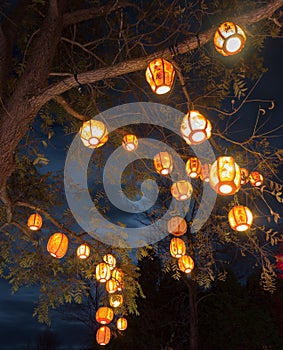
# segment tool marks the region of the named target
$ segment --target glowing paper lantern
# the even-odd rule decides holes
[[[63,258],[65,255],[67,251],[68,247],[68,239],[66,235],[62,233],[55,233],[49,238],[47,246],[47,250],[53,257],[58,258]]]
[[[178,259],[178,265],[181,271],[186,272],[184,273],[189,273],[193,270],[194,266],[194,262],[192,258],[191,257],[187,255],[184,255]]]
[[[201,172],[201,163],[197,157],[190,157],[186,163],[186,172],[188,176],[192,178],[196,178],[200,176]]]
[[[210,169],[211,165],[207,163],[203,164],[202,163],[202,168],[200,176],[201,180],[205,182],[209,182],[210,174]]]
[[[120,284],[122,285],[123,283],[124,274],[122,270],[119,268],[115,268],[112,272],[112,278],[117,282],[118,290],[122,288],[122,286],[120,288]]]
[[[116,292],[118,289],[118,285],[116,280],[112,278],[108,280],[107,279],[106,286],[106,291],[111,294]]]
[[[249,174],[248,170],[244,168],[240,168],[241,176],[241,185],[245,185],[246,184],[249,182]]]
[[[117,329],[123,331],[127,329],[127,319],[123,317],[119,317],[121,318],[118,318],[116,323],[117,327]]]
[[[101,307],[97,310],[96,315],[96,321],[99,323],[104,324],[108,324],[113,320],[114,314],[113,310],[111,308],[107,307]]]
[[[185,242],[181,239],[177,237],[175,237],[171,239],[170,244],[170,254],[175,258],[179,258],[184,255],[185,255],[186,251],[186,247]]]
[[[122,145],[125,150],[131,152],[137,149],[138,145],[138,140],[136,136],[132,134],[128,134],[123,137]]]
[[[90,253],[90,247],[86,244],[81,244],[77,249],[77,256],[81,259],[87,259],[89,257]]]
[[[120,306],[121,304],[122,306],[123,300],[123,296],[120,294],[112,294],[111,296],[110,294],[109,300],[110,306],[115,308]]]
[[[159,174],[166,175],[170,174],[172,172],[173,168],[173,161],[171,155],[167,152],[160,152],[154,156],[154,166],[156,170]]]
[[[107,254],[103,256],[103,261],[107,263],[109,266],[111,271],[112,270],[115,268],[116,264],[116,258],[111,254]]]
[[[34,231],[39,230],[42,226],[42,217],[37,213],[30,215],[28,219],[27,225],[29,228],[30,229]]]
[[[264,180],[262,175],[258,172],[251,172],[249,176],[249,180],[252,186],[256,187],[260,187],[262,185]]]
[[[171,187],[171,193],[173,197],[177,200],[183,201],[189,199],[191,196],[193,192],[193,189],[191,184],[190,183],[190,182],[184,180],[180,180],[180,181],[173,183],[173,185]]]
[[[200,144],[210,138],[211,134],[212,127],[210,121],[203,116],[198,110],[192,110],[187,113],[183,119],[180,130],[183,137],[187,144]]]
[[[96,148],[100,147],[106,143],[108,139],[108,132],[106,127],[104,123],[100,121],[96,120],[91,120],[84,122],[81,128],[80,129],[80,136],[82,141],[84,145],[85,146],[89,148]]]
[[[210,172],[210,185],[218,194],[223,195],[231,195],[235,193],[240,189],[240,185],[241,177],[240,168],[235,161],[233,157],[228,156],[219,157],[212,165]]]
[[[175,75],[175,71],[173,65],[169,62],[161,58],[157,58],[149,63],[145,73],[146,77],[146,80],[149,84],[153,92],[157,94],[164,94],[170,91],[172,87]]]
[[[236,24],[232,22],[225,22],[220,25],[215,33],[214,38],[214,44],[217,51],[224,56],[234,55],[240,52],[243,48],[245,44],[246,40],[246,36],[243,30]]]
[[[182,236],[187,230],[187,225],[186,220],[181,217],[177,216],[175,216],[170,219],[167,224],[169,233],[174,235],[175,236]]]
[[[100,263],[96,266],[96,278],[99,282],[104,283],[111,278],[111,273],[110,268],[108,264],[104,262]]]
[[[248,207],[240,205],[236,206],[235,206],[229,211],[228,216],[228,220],[231,228],[236,231],[245,231],[251,227],[253,221],[253,217],[252,213]]]
[[[103,346],[108,344],[110,340],[111,336],[111,332],[109,327],[107,326],[102,326],[97,330],[96,337],[97,342],[99,345],[103,345]]]

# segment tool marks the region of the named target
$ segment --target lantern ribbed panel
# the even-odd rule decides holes
[[[29,228],[30,229],[34,231],[39,230],[42,226],[42,217],[37,213],[30,215],[30,217],[28,219],[27,225]]]
[[[253,217],[252,213],[249,208],[245,206],[239,205],[240,206],[235,206],[229,211],[228,216],[228,220],[231,228],[236,231],[245,231],[251,227],[253,221]]]
[[[175,258],[179,258],[184,255],[185,255],[186,251],[186,247],[185,242],[181,239],[177,237],[175,237],[171,239],[170,244],[170,252],[171,256]]]
[[[157,94],[164,94],[170,91],[172,87],[174,81],[175,71],[173,65],[169,62],[161,58],[157,58],[149,63],[145,73],[146,79],[150,86],[153,92]]]
[[[111,333],[110,328],[106,326],[102,326],[97,330],[96,337],[97,343],[100,345],[107,345],[109,342],[111,337]]]
[[[55,233],[49,238],[47,246],[47,250],[53,257],[60,258],[64,257],[65,253],[66,254],[68,247],[68,238],[65,234],[61,233]]]

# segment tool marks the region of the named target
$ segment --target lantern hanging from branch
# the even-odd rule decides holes
[[[246,36],[243,30],[236,24],[232,22],[225,22],[220,25],[215,33],[214,38],[214,44],[217,51],[224,56],[234,55],[240,52],[243,48],[245,44],[246,40]]]
[[[96,278],[99,282],[104,283],[111,278],[111,273],[110,268],[108,264],[104,262],[100,263],[96,266]]]
[[[200,176],[201,172],[201,164],[200,160],[196,157],[190,157],[186,163],[186,172],[188,176],[192,178],[196,178]]]
[[[121,318],[118,318],[116,323],[117,327],[117,329],[123,331],[127,329],[127,319],[123,317],[119,317]]]
[[[138,140],[136,136],[132,134],[128,134],[123,137],[122,145],[125,150],[131,152],[136,150],[138,146]]]
[[[27,225],[29,228],[29,229],[34,231],[39,230],[42,226],[42,217],[37,213],[33,213],[35,214],[30,215],[28,219]]]
[[[68,238],[65,234],[61,233],[55,233],[49,238],[47,246],[47,250],[53,257],[58,258],[63,258],[65,255],[67,251],[68,247]]]
[[[231,195],[235,193],[240,189],[240,185],[241,177],[240,168],[235,161],[233,157],[227,156],[220,157],[212,164],[210,172],[210,185],[218,194],[223,195]]]
[[[111,334],[110,328],[107,326],[102,326],[97,330],[96,337],[97,342],[99,345],[103,345],[103,346],[108,344],[110,340]]]
[[[109,300],[110,306],[115,308],[120,306],[121,304],[122,306],[123,300],[123,296],[120,294],[112,294],[111,296],[110,294]]]
[[[262,185],[264,180],[262,175],[258,172],[251,172],[249,176],[249,180],[252,186],[256,187],[260,187]]]
[[[236,205],[238,206],[235,206],[229,211],[228,216],[228,220],[231,228],[236,231],[245,231],[251,227],[253,221],[253,217],[252,213],[248,207],[240,205]]]
[[[149,63],[145,73],[146,77],[146,80],[149,84],[153,92],[159,95],[164,94],[170,91],[172,87],[174,81],[175,71],[173,65],[169,62],[161,58],[157,58]]]
[[[167,175],[171,173],[173,169],[173,161],[171,155],[167,152],[160,152],[154,156],[154,165],[156,172],[163,175]]]
[[[84,145],[85,146],[89,148],[96,148],[100,147],[106,143],[108,139],[108,131],[104,123],[100,121],[96,120],[90,120],[85,122],[84,122],[81,128],[80,129],[80,136],[82,141]]]
[[[189,199],[191,196],[193,192],[193,189],[191,184],[190,183],[190,182],[183,180],[182,180],[175,182],[171,187],[171,193],[173,197],[177,200],[183,201]]]
[[[180,130],[183,137],[187,144],[200,144],[210,138],[211,134],[212,127],[210,121],[203,116],[198,110],[192,110],[187,113],[183,119]]]
[[[248,170],[244,168],[240,168],[241,176],[241,185],[246,185],[249,181],[249,174]]]
[[[115,268],[116,264],[116,258],[111,254],[107,254],[103,256],[103,261],[107,263],[109,266],[111,271],[112,270]]]
[[[78,258],[83,259],[87,259],[89,257],[90,253],[90,247],[88,245],[84,243],[85,244],[81,244],[77,249],[77,254]]]
[[[184,255],[178,259],[178,265],[180,270],[186,273],[190,273],[193,269],[194,267],[194,263],[193,259],[189,256],[188,255]]]
[[[115,279],[119,286],[120,283],[122,283],[124,277],[124,273],[123,273],[122,269],[118,268],[115,268],[112,272],[112,278]]]
[[[116,280],[112,278],[108,280],[107,279],[106,286],[106,291],[111,294],[116,292],[118,289],[118,285]]]
[[[209,182],[210,174],[210,169],[211,165],[207,163],[203,164],[202,164],[200,177],[202,181],[207,182]]]
[[[168,222],[167,225],[169,233],[174,235],[175,236],[182,236],[187,230],[187,224],[185,219],[181,217],[177,216],[174,216],[176,217],[172,217]]]
[[[114,314],[113,310],[111,308],[107,307],[101,307],[97,310],[96,315],[96,321],[101,324],[108,324],[113,320]]]
[[[185,242],[181,239],[177,237],[175,237],[171,239],[170,244],[170,252],[172,256],[172,257],[176,258],[180,258],[181,256],[185,255],[186,251],[186,247]]]

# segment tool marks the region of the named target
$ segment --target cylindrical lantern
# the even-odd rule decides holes
[[[109,266],[111,271],[112,270],[115,268],[116,264],[116,258],[111,254],[107,254],[103,256],[103,261],[107,263]]]
[[[54,257],[59,258],[63,258],[65,255],[67,251],[68,247],[68,238],[65,234],[61,233],[55,233],[49,238],[47,246],[47,251]]]
[[[111,294],[116,292],[118,289],[118,284],[116,280],[112,278],[108,280],[107,279],[106,286],[106,291]]]
[[[118,287],[120,283],[122,283],[124,277],[124,273],[123,273],[122,269],[118,268],[115,268],[112,272],[112,278],[118,283]]]
[[[262,175],[258,172],[251,172],[249,176],[249,180],[252,186],[256,187],[260,187],[262,185],[264,180]]]
[[[145,73],[146,77],[146,80],[149,84],[153,92],[157,94],[164,94],[170,91],[172,87],[174,81],[175,71],[173,65],[169,62],[161,58],[159,58],[154,60],[149,63]]]
[[[181,217],[177,216],[176,216],[174,217],[173,217],[169,220],[167,225],[169,233],[174,235],[175,236],[182,236],[187,230],[187,225],[186,220]]]
[[[186,163],[186,172],[188,176],[192,178],[196,178],[200,176],[201,172],[201,164],[200,160],[196,157],[190,157]]]
[[[245,185],[246,184],[249,182],[249,174],[248,170],[244,168],[240,168],[241,176],[241,185]]]
[[[228,220],[231,228],[236,231],[244,231],[250,228],[252,224],[253,220],[253,216],[252,213],[248,207],[240,205],[234,207],[229,211],[228,216]]]
[[[211,134],[212,127],[210,121],[203,116],[198,110],[192,110],[187,113],[183,119],[181,126],[181,133],[186,143],[191,144],[199,144],[210,138]]]
[[[181,256],[185,255],[186,251],[186,247],[185,242],[181,239],[177,237],[175,237],[171,239],[170,244],[170,252],[172,256],[172,257],[176,258],[180,258]]]
[[[111,278],[111,273],[110,268],[108,264],[104,262],[100,263],[96,266],[96,278],[99,282],[104,283]]]
[[[108,324],[113,320],[114,314],[113,310],[111,308],[107,307],[101,307],[97,310],[96,315],[96,321],[101,324]]]
[[[171,187],[171,193],[173,197],[177,200],[183,201],[189,199],[191,196],[193,192],[193,189],[191,184],[190,183],[190,182],[184,180],[180,180],[180,181],[173,183],[173,185]]]
[[[123,317],[119,317],[121,318],[118,318],[116,323],[117,327],[117,329],[123,331],[127,329],[127,319]]]
[[[107,326],[102,326],[97,330],[96,337],[97,342],[99,345],[103,345],[103,346],[108,344],[110,340],[111,334],[110,328]]]
[[[81,244],[77,249],[77,256],[81,259],[87,259],[89,257],[90,253],[90,247],[86,244]]]
[[[173,168],[173,161],[171,155],[167,152],[160,152],[154,156],[154,166],[156,170],[159,174],[166,175],[170,174],[172,172]]]
[[[214,38],[214,44],[217,51],[224,56],[234,55],[240,52],[243,48],[245,44],[246,40],[246,36],[243,30],[236,24],[232,22],[225,22],[220,25],[215,33]]]
[[[94,120],[91,120],[84,122],[81,128],[80,129],[80,136],[82,141],[84,145],[85,146],[89,148],[96,148],[100,147],[106,143],[108,139],[108,132],[106,127],[104,123],[100,121]]]
[[[110,306],[115,308],[120,306],[121,304],[122,306],[123,300],[123,296],[120,294],[112,294],[111,296],[110,294],[109,300]]]
[[[130,152],[131,152],[137,149],[138,145],[138,140],[136,136],[132,134],[128,134],[123,137],[122,145],[124,149]]]
[[[184,255],[178,259],[178,265],[180,270],[186,273],[190,273],[193,269],[194,267],[194,263],[193,259],[189,256],[188,255]]]
[[[202,165],[202,170],[200,176],[201,180],[205,182],[209,182],[210,174],[210,169],[211,165],[207,163],[203,164]]]
[[[212,164],[210,172],[210,185],[218,194],[223,195],[231,195],[235,193],[240,189],[240,185],[241,177],[240,168],[235,161],[233,157],[227,156],[220,157]]]
[[[42,226],[42,217],[37,213],[30,215],[28,219],[27,225],[29,228],[30,229],[34,231],[39,230]]]

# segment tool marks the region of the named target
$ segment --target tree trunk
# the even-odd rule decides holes
[[[195,281],[186,278],[185,281],[189,291],[189,301],[190,313],[189,317],[190,321],[189,327],[189,336],[190,350],[198,350],[199,348],[199,340],[198,323],[197,294],[198,289],[198,285]]]

